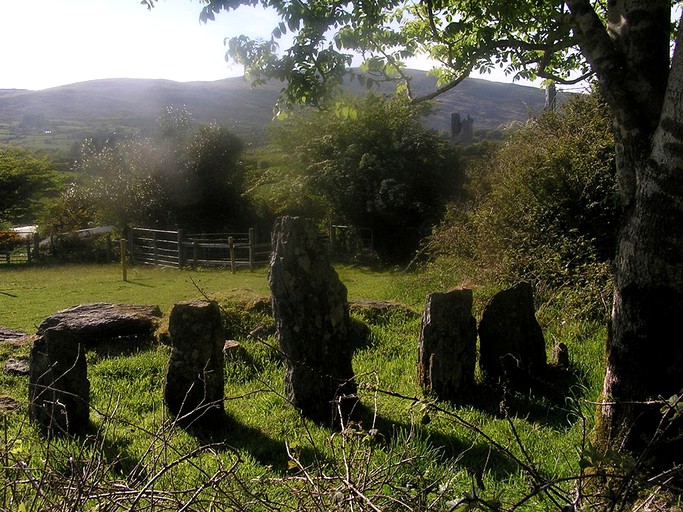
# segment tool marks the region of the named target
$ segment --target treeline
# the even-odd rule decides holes
[[[596,95],[576,97],[556,112],[547,112],[534,120],[509,128],[504,141],[491,141],[464,148],[452,144],[440,134],[423,128],[421,121],[429,106],[412,104],[401,98],[372,94],[364,98],[345,97],[326,104],[323,108],[299,112],[272,123],[267,147],[251,148],[224,127],[196,124],[186,109],[170,107],[159,117],[157,132],[151,137],[104,141],[85,140],[70,173],[50,173],[45,159],[13,148],[15,164],[12,173],[3,167],[1,185],[6,192],[13,186],[9,174],[37,178],[18,193],[25,198],[11,206],[3,193],[2,222],[39,222],[44,233],[60,233],[108,223],[122,230],[133,225],[201,231],[239,231],[258,224],[267,230],[276,216],[289,214],[373,229],[376,255],[385,263],[427,262],[431,268],[453,268],[461,279],[512,282],[522,278],[557,288],[588,284],[598,296],[607,286],[609,261],[614,251],[618,206],[614,176],[613,140],[607,110]]]

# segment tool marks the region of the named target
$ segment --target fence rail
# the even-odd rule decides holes
[[[10,245],[0,245],[0,264],[31,263],[38,251],[38,239],[36,235],[32,235],[23,238],[23,240],[17,243]]]
[[[240,266],[252,269],[269,261],[271,249],[271,243],[256,243],[255,229],[250,229],[248,233],[231,233],[185,234],[182,230],[174,231],[139,228],[132,228],[129,237],[130,256],[134,262],[159,266],[182,267],[187,265],[198,266],[217,266],[230,267],[233,272]]]

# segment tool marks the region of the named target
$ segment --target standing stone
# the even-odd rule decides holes
[[[214,426],[220,424],[224,415],[224,363],[223,350],[225,338],[220,310],[216,302],[205,301],[175,303],[169,318],[169,339],[172,348],[166,374],[164,388],[164,398],[170,412],[185,425],[193,423],[199,426]]]
[[[522,282],[510,289],[499,292],[493,297],[485,308],[479,326],[480,348],[480,367],[487,377],[494,379],[503,376],[512,381],[520,381],[544,369],[546,364],[545,342],[541,328],[535,317],[532,289],[530,283]]]
[[[331,266],[325,249],[319,242],[317,229],[313,223],[294,217],[283,217],[276,221],[273,234],[273,252],[269,277],[273,308],[280,348],[286,356],[285,390],[288,400],[306,416],[319,420],[326,420],[334,417],[339,402],[342,406],[342,412],[345,416],[357,402],[356,389],[352,367],[352,345],[350,337],[349,309],[346,289]]]
[[[463,289],[442,293],[432,293],[427,296],[419,339],[418,383],[425,393],[434,395],[439,399],[453,401],[461,400],[474,384],[474,375],[476,359],[476,340],[477,336],[476,321],[472,314],[472,290]]]
[[[36,422],[48,433],[84,433],[89,425],[89,402],[90,384],[87,378],[87,368],[82,339],[76,332],[63,326],[46,329],[34,342],[30,356],[29,383],[29,417]]]

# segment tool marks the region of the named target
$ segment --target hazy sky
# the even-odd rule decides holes
[[[237,12],[221,13],[214,22],[199,23],[199,14],[202,5],[196,0],[160,0],[151,12],[137,0],[0,0],[0,89],[18,88],[35,90],[100,78],[162,78],[178,81],[213,80],[242,75],[242,67],[225,63],[224,38],[244,34],[254,37],[268,37],[275,24],[276,15],[253,9],[241,9]],[[428,69],[429,65],[410,63],[414,67]],[[502,81],[504,77],[485,77]]]
[[[40,89],[98,78],[162,78],[180,81],[201,80],[215,80],[242,74],[242,67],[228,65],[224,59],[223,38],[243,34],[268,37],[275,17],[257,10],[242,10],[217,16],[216,21],[205,24],[199,22],[200,2],[190,0],[161,0],[151,12],[137,0],[0,0],[0,88]]]

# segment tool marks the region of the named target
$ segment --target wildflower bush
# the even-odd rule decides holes
[[[21,239],[20,235],[13,231],[9,230],[0,230],[0,250],[12,250],[21,243]]]

